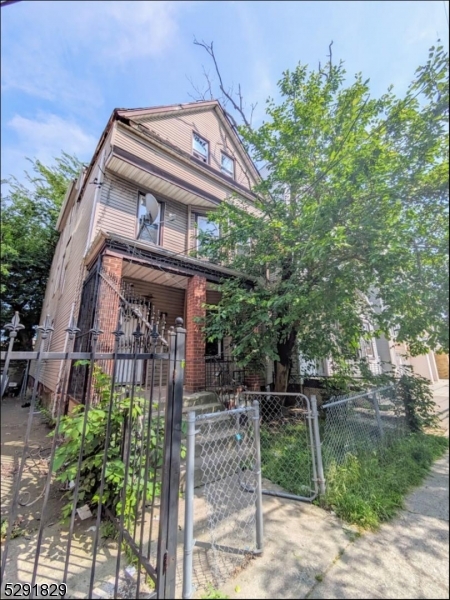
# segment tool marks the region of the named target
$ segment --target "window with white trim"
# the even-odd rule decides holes
[[[219,237],[219,230],[216,224],[210,221],[207,216],[198,214],[196,215],[197,237],[197,250],[200,250],[201,242],[198,235],[199,232],[203,232],[208,234],[214,237]]]
[[[221,170],[222,172],[230,177],[234,178],[235,172],[235,166],[234,159],[232,158],[227,154],[222,151],[221,154]]]
[[[209,162],[209,142],[194,132],[193,135],[193,155],[197,158],[207,163]]]
[[[159,209],[156,214],[150,215],[146,201],[146,194],[140,192],[138,196],[137,223],[137,239],[159,245],[161,242],[161,224],[163,221],[163,216],[164,206],[162,202],[157,202]]]

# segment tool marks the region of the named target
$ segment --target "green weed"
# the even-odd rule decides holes
[[[209,583],[206,591],[201,597],[201,599],[225,599],[229,598],[229,597],[219,590],[215,588],[210,584]]]
[[[346,521],[368,529],[376,529],[381,523],[390,519],[402,508],[406,494],[414,487],[419,485],[427,475],[434,461],[442,455],[448,446],[448,439],[440,436],[415,433],[394,442],[383,451],[359,453],[357,457],[349,454],[341,465],[333,464],[327,469],[327,491],[321,505],[334,511],[338,516]]]

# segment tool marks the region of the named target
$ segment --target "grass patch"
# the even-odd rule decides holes
[[[417,433],[398,440],[381,452],[368,452],[355,455],[348,455],[342,464],[330,466],[326,473],[327,491],[321,502],[323,506],[333,510],[340,518],[364,528],[375,529],[383,522],[392,518],[403,505],[406,494],[414,487],[419,485],[429,472],[434,461],[442,455],[448,447],[448,439],[444,437]]]
[[[261,457],[262,475],[273,483],[279,485],[287,492],[301,496],[309,495],[311,487],[311,452],[309,446],[309,434],[306,426],[302,422],[293,424],[284,424],[280,427],[273,427],[264,424],[261,428]]]

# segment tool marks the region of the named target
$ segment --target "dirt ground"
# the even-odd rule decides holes
[[[28,457],[25,463],[19,497],[19,513],[15,520],[14,535],[32,535],[39,527],[43,502],[43,493],[48,471],[48,462],[52,441],[48,436],[51,430],[45,423],[40,413],[36,411],[33,418],[30,434],[30,438]],[[23,401],[18,398],[4,398],[1,404],[1,519],[7,518],[7,513],[12,500],[13,488],[13,483],[19,469],[30,410],[29,406],[22,406]],[[54,484],[51,490],[47,505],[47,525],[57,521],[60,515],[61,507],[64,502],[61,498],[62,494]]]

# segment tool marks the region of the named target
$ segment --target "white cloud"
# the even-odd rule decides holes
[[[122,63],[130,60],[147,56],[159,56],[174,43],[178,29],[177,17],[180,9],[184,3],[167,1],[147,2],[114,2],[100,3],[104,9],[102,23],[99,34],[102,42],[99,48],[101,58],[116,58]]]
[[[89,160],[95,148],[97,141],[95,137],[85,132],[78,124],[71,120],[66,120],[54,114],[41,114],[35,120],[16,115],[8,122],[7,126],[14,131],[17,138],[17,143],[14,147],[14,153],[32,158],[37,158],[44,162],[52,162],[54,158],[60,155],[62,150],[70,154],[74,154],[83,160]]]
[[[102,104],[102,94],[97,75],[106,72],[111,73],[132,61],[148,57],[159,57],[170,49],[175,47],[180,13],[194,2],[144,1],[100,1],[82,2],[29,2],[21,13],[11,11],[2,24],[2,91],[19,90],[29,95],[60,104],[79,113],[87,109],[93,110]]]

